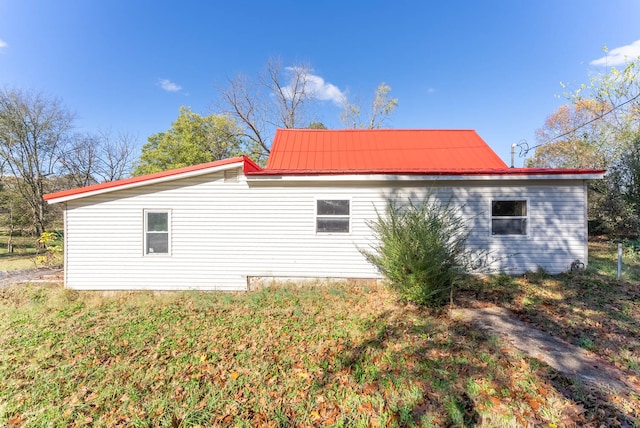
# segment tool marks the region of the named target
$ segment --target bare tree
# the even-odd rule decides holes
[[[287,128],[300,128],[307,117],[305,109],[309,101],[315,100],[315,96],[309,85],[310,69],[307,65],[288,67],[282,68],[281,63],[274,61],[270,61],[267,65],[266,71],[260,78],[261,83],[273,96],[273,101],[277,115],[273,118],[268,118],[272,126]]]
[[[32,210],[34,228],[38,236],[45,230],[47,207],[42,195],[47,192],[48,179],[57,173],[60,149],[66,144],[69,132],[72,126],[73,116],[57,99],[48,98],[39,93],[23,91],[16,89],[5,89],[0,92],[0,159],[4,161],[10,173],[16,180],[16,189]]]
[[[220,90],[220,99],[218,103],[220,110],[235,119],[244,129],[243,136],[251,142],[250,154],[258,159],[262,159],[269,154],[274,132],[278,128],[302,128],[308,123],[307,108],[316,98],[314,93],[309,84],[311,73],[310,67],[306,65],[290,67],[283,67],[279,61],[270,60],[263,71],[254,81],[243,75],[228,79],[227,86]]]
[[[131,134],[121,133],[114,136],[110,131],[100,131],[100,152],[98,158],[98,164],[96,170],[96,174],[101,182],[105,182],[117,180],[127,177],[131,175],[137,138]]]
[[[361,107],[356,103],[352,103],[345,98],[343,105],[343,110],[341,119],[347,128],[380,129],[389,117],[397,106],[398,102],[397,98],[392,98],[388,95],[392,88],[383,82],[377,87],[374,98],[371,105],[371,109],[367,114],[366,118],[363,121]]]
[[[79,134],[75,134],[71,139],[69,146],[60,154],[61,172],[68,182],[70,187],[82,187],[95,184],[94,171],[98,162],[98,142],[96,138],[90,135]]]
[[[60,155],[61,171],[70,186],[77,187],[82,187],[98,183],[117,180],[129,176],[131,172],[133,158],[135,139],[127,134],[120,134],[114,137],[110,131],[100,131],[96,134],[75,134],[69,144]]]

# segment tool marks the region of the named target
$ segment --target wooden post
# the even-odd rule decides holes
[[[620,280],[621,279],[622,271],[622,243],[619,243],[618,246],[618,258],[617,275],[617,279]]]

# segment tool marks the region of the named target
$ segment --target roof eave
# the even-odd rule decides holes
[[[469,181],[492,180],[584,180],[603,179],[605,170],[534,170],[530,171],[507,169],[509,170],[490,171],[486,170],[468,171],[386,171],[382,172],[378,171],[345,171],[341,172],[333,171],[298,171],[294,172],[290,171],[264,170],[245,174],[249,181],[341,181],[458,181],[465,180]]]
[[[153,174],[110,182],[74,189],[57,192],[44,195],[44,200],[51,204],[55,204],[117,191],[145,186],[160,183],[222,171],[243,166],[243,173],[259,172],[260,167],[247,157],[243,156],[242,157],[232,158],[217,162],[212,162],[210,167],[197,168],[189,167],[166,171],[161,173]]]

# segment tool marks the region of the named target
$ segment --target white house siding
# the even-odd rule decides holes
[[[358,248],[368,248],[372,241],[368,221],[375,219],[375,209],[383,211],[389,200],[405,201],[409,197],[420,201],[429,193],[462,206],[462,210],[473,226],[469,244],[477,248],[486,248],[500,258],[494,267],[514,273],[542,267],[552,273],[567,270],[574,259],[586,260],[585,202],[582,181],[433,181],[307,182],[249,181],[241,174],[237,182],[225,182],[223,171],[72,200],[66,202],[66,285],[80,289],[193,289],[244,290],[247,286],[247,277],[325,277],[376,278],[380,276],[364,258]],[[528,198],[529,236],[490,236],[490,206],[493,197]],[[143,213],[144,209],[171,209],[171,256],[144,256],[143,251]],[[331,199],[348,198],[351,202],[351,232],[347,234],[315,234],[315,202],[317,198]]]

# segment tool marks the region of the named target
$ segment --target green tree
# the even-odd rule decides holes
[[[367,112],[364,117],[360,107],[357,103],[353,103],[345,99],[343,103],[343,110],[341,119],[347,128],[377,129],[381,128],[398,105],[398,99],[390,97],[391,87],[383,82],[376,89],[374,98],[371,105],[370,111]]]
[[[0,221],[7,235],[7,252],[13,253],[14,249],[13,238],[16,232],[22,235],[22,231],[27,230],[33,226],[33,221],[30,207],[17,189],[17,184],[20,179],[13,177],[2,177],[2,182],[0,182]]]
[[[308,127],[308,129],[315,129],[326,130],[328,129],[324,123],[316,121],[315,122],[311,122]]]
[[[619,183],[622,188],[622,192],[638,218],[640,218],[640,134],[638,134],[627,148],[620,161],[620,165],[615,168],[621,171]]]
[[[169,130],[151,135],[148,139],[148,143],[143,146],[141,156],[134,170],[134,175],[141,175],[218,160],[238,155],[243,152],[244,144],[240,136],[242,131],[233,119],[225,115],[216,115],[202,116],[193,112],[187,107],[181,107],[178,117]]]
[[[614,234],[621,237],[637,237],[640,231],[640,134],[638,134],[625,149],[618,161],[613,164],[609,169],[605,180],[591,183],[590,210],[591,216],[595,221],[596,231],[609,234]]]

